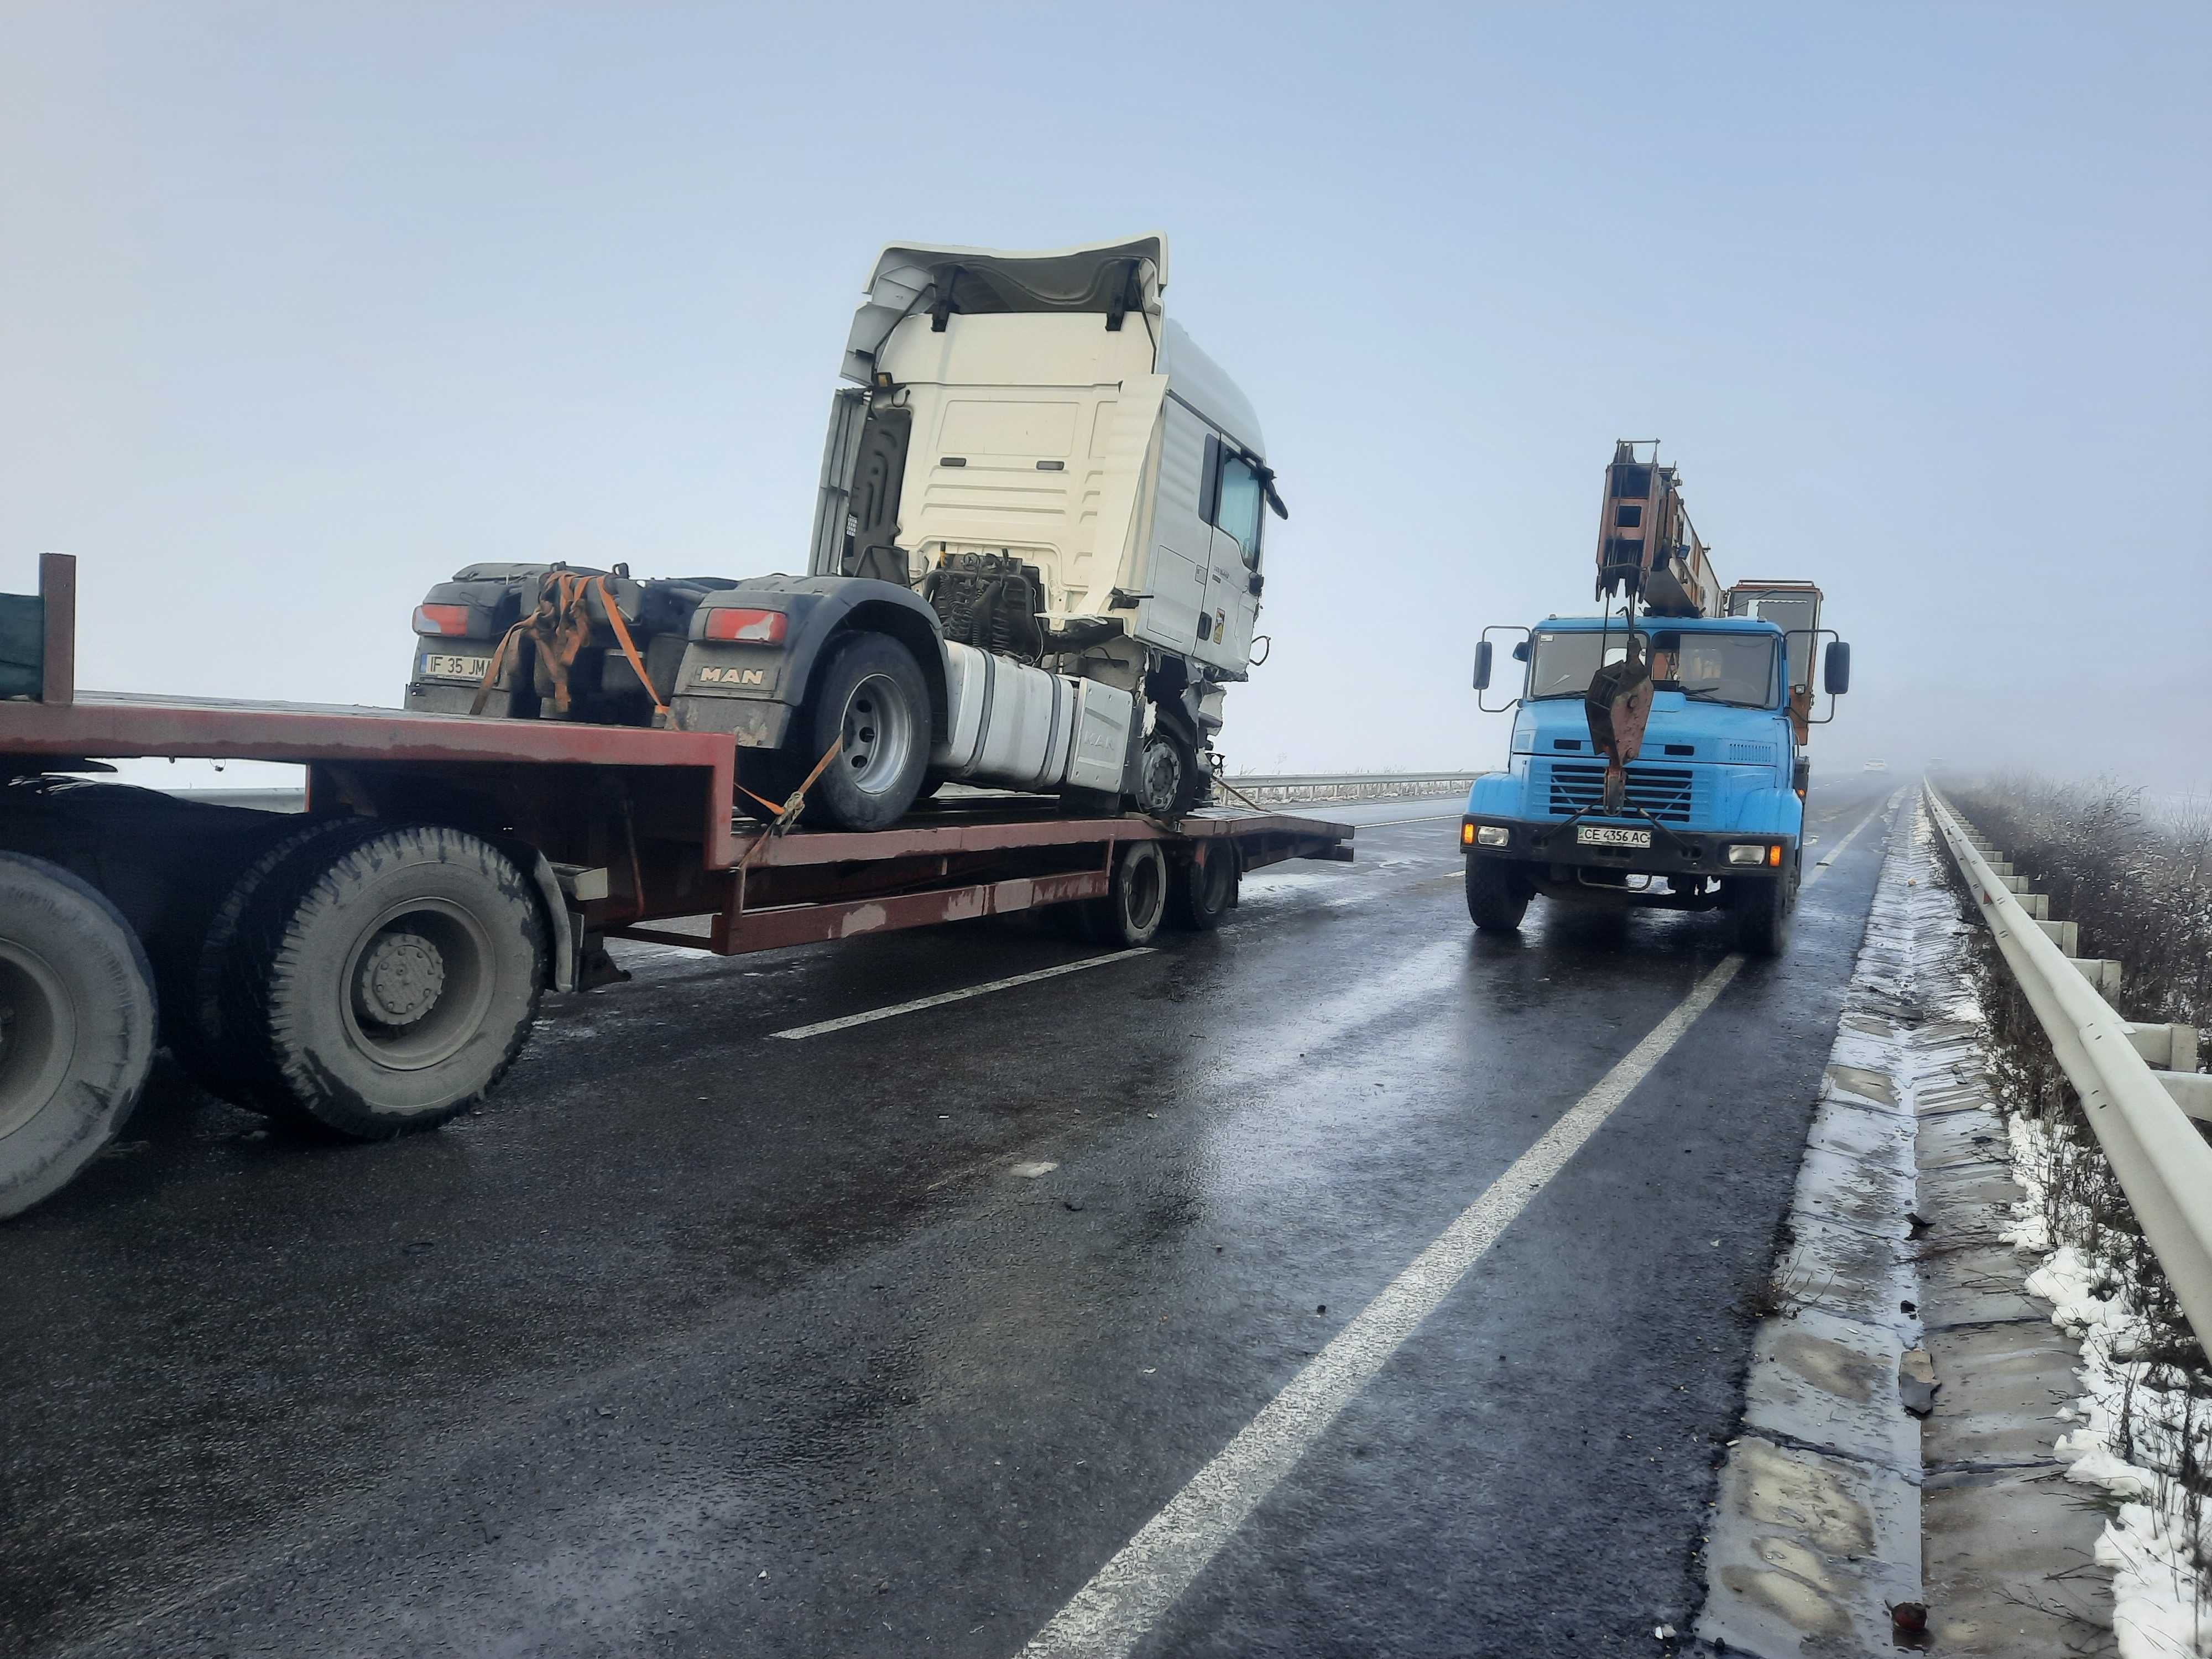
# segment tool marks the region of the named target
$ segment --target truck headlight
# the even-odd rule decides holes
[[[1510,844],[1510,830],[1504,826],[1483,825],[1474,827],[1471,838],[1473,844],[1488,848],[1504,848]]]
[[[1768,848],[1765,843],[1735,843],[1727,847],[1725,855],[1728,865],[1741,866],[1762,865],[1767,861]]]

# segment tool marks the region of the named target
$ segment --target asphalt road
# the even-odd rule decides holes
[[[0,1232],[0,1650],[32,1655],[1012,1655],[1048,1625],[1107,1566],[1121,1595],[1100,1653],[1648,1656],[1656,1625],[1689,1626],[1702,1523],[1749,1358],[1749,1303],[1765,1279],[1882,848],[1875,821],[1806,892],[1789,957],[1742,965],[1669,1048],[1645,1041],[1729,952],[1715,916],[1562,916],[1539,902],[1517,941],[1477,938],[1462,904],[1452,800],[1358,807],[1359,862],[1261,872],[1224,931],[1036,983],[797,1040],[772,1033],[1083,957],[1088,948],[1018,923],[969,925],[727,962],[641,949],[632,983],[556,1003],[494,1103],[438,1133],[375,1147],[311,1146],[163,1079],[112,1152],[59,1198]],[[1416,1325],[1376,1339],[1402,1274],[1507,1174],[1517,1211]],[[1883,799],[1856,778],[1815,793],[1811,866]],[[1616,1104],[1539,1185],[1522,1178],[1609,1078]],[[1367,1356],[1328,1413],[1309,1397],[1344,1353]],[[1212,1503],[1211,1540],[1155,1526]],[[1238,1464],[1256,1417],[1273,1465]]]

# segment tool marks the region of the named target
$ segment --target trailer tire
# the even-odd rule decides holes
[[[1741,879],[1736,884],[1732,903],[1738,947],[1749,956],[1775,957],[1786,952],[1790,940],[1799,883],[1795,866],[1786,875],[1762,879]]]
[[[927,684],[912,653],[902,642],[878,632],[849,633],[830,649],[813,683],[803,725],[809,737],[792,762],[803,764],[800,782],[834,740],[841,748],[810,790],[804,814],[808,823],[857,832],[884,829],[906,814],[919,794],[933,745],[933,722]]]
[[[1210,846],[1208,858],[1202,865],[1194,859],[1176,866],[1168,895],[1167,918],[1169,924],[1182,931],[1209,932],[1216,930],[1237,902],[1238,876],[1234,848],[1224,837]]]
[[[1521,926],[1534,892],[1528,884],[1504,860],[1469,855],[1465,872],[1466,902],[1470,918],[1478,931],[1494,933],[1516,933]]]
[[[241,925],[225,988],[227,1029],[252,1035],[241,1058],[256,1102],[305,1116],[349,1139],[376,1139],[442,1123],[481,1099],[514,1061],[529,1032],[547,976],[550,947],[531,876],[486,840],[447,826],[367,826],[359,838],[334,850],[318,845],[296,854],[266,882]]]
[[[0,1218],[19,1214],[64,1187],[109,1141],[137,1101],[153,1059],[158,1022],[152,969],[138,938],[111,902],[76,876],[44,860],[0,852]]]
[[[1169,873],[1165,859],[1156,841],[1144,840],[1124,843],[1115,855],[1108,893],[1103,897],[1085,902],[1082,909],[1085,931],[1093,943],[1112,949],[1138,948],[1149,944],[1164,917],[1170,890]]]
[[[164,950],[163,1036],[185,1073],[207,1091],[241,1107],[277,1116],[295,1116],[289,1098],[255,1088],[256,1074],[247,1058],[261,1022],[256,1007],[242,1030],[233,1018],[234,1003],[225,994],[226,977],[241,927],[251,907],[270,885],[297,878],[286,868],[310,857],[329,858],[338,842],[361,839],[379,828],[373,821],[341,817],[288,824],[230,883],[191,937],[167,940]]]

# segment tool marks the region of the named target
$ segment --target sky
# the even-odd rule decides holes
[[[1269,532],[1266,664],[1230,696],[1219,744],[1234,770],[1301,771],[1498,765],[1507,719],[1478,713],[1468,673],[1480,629],[1588,611],[1602,469],[1616,437],[1660,438],[1723,577],[1811,577],[1854,652],[1854,689],[1814,742],[1814,769],[1946,758],[2194,789],[2212,784],[2206,694],[2212,481],[2212,7],[929,6],[15,3],[0,90],[0,590],[29,591],[42,550],[80,556],[80,683],[106,689],[386,704],[403,695],[413,604],[465,562],[542,558],[731,576],[803,567],[825,416],[852,309],[878,247],[901,240],[1030,249],[1164,230],[1173,248],[1167,307],[1252,397],[1292,517]]]

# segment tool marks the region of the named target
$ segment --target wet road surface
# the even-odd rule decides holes
[[[434,1134],[374,1147],[313,1146],[164,1079],[108,1156],[54,1202],[0,1230],[0,1650],[33,1654],[1015,1655],[1111,1561],[1192,1483],[1432,1243],[1583,1103],[1729,953],[1717,916],[1582,917],[1536,904],[1518,940],[1477,938],[1461,897],[1455,801],[1362,806],[1356,866],[1290,865],[1255,875],[1224,929],[1093,969],[809,1037],[773,1034],[1093,955],[1042,927],[990,922],[724,962],[641,947],[631,984],[551,1003],[539,1034],[490,1107]],[[1183,1589],[1146,1589],[1095,1650],[1140,1655],[1656,1653],[1655,1625],[1687,1628],[1714,1465],[1735,1425],[1753,1326],[1882,848],[1878,816],[1805,894],[1790,957],[1743,965],[1419,1322],[1243,1502]],[[1814,796],[1808,870],[1883,802],[1855,778]]]

